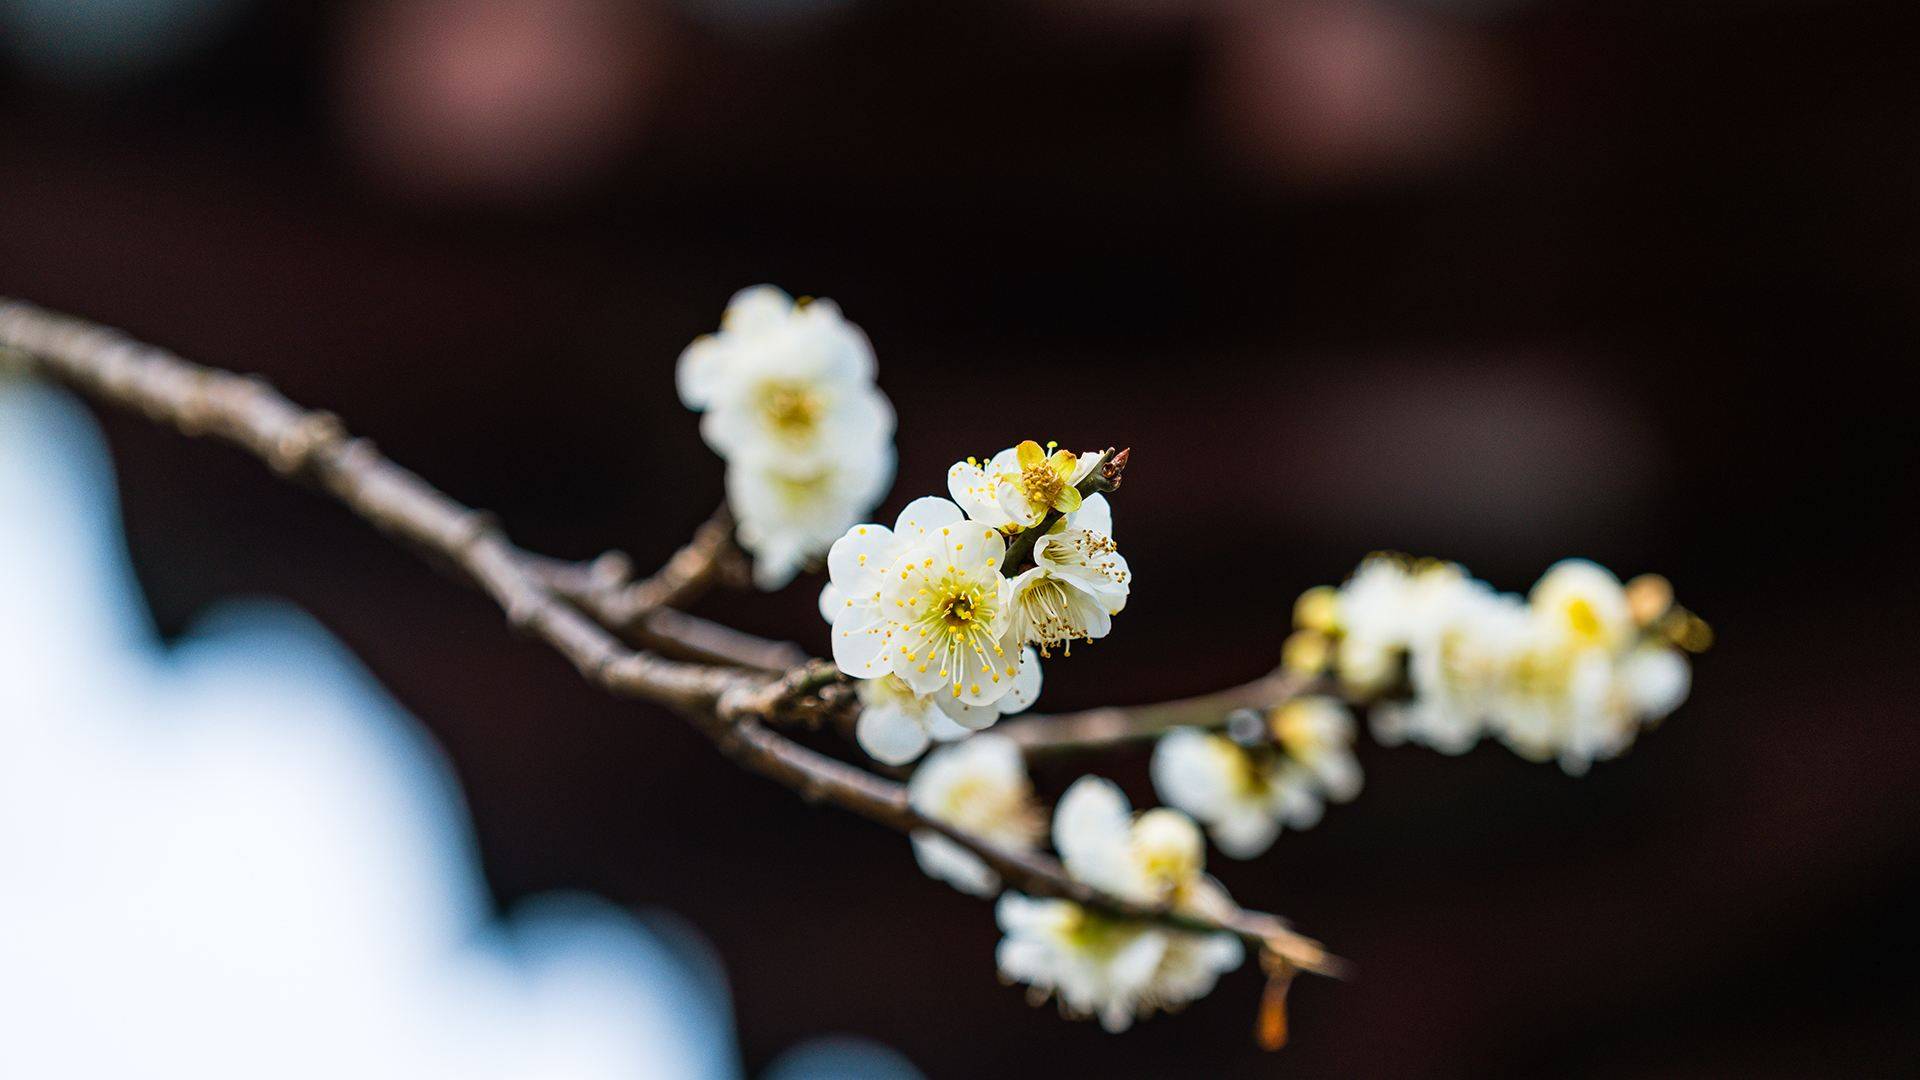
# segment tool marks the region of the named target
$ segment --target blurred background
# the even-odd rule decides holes
[[[205,362],[265,374],[298,401],[329,409],[462,500],[499,512],[519,542],[558,554],[664,557],[721,498],[720,470],[671,390],[674,359],[738,287],[764,281],[835,300],[872,335],[900,419],[901,478],[880,516],[942,485],[949,462],[1030,436],[1136,449],[1116,522],[1138,579],[1122,633],[1048,670],[1047,709],[1178,696],[1254,676],[1275,664],[1294,596],[1384,547],[1447,557],[1512,590],[1567,554],[1666,576],[1719,633],[1686,707],[1624,757],[1577,781],[1489,745],[1461,758],[1363,745],[1364,795],[1251,864],[1213,863],[1244,903],[1285,913],[1359,964],[1357,980],[1296,987],[1294,1046],[1268,1057],[1250,1039],[1260,977],[1245,969],[1200,1004],[1116,1038],[1031,1008],[993,976],[990,909],[919,875],[902,840],[736,771],[674,717],[598,697],[547,651],[505,633],[496,612],[348,517],[239,455],[105,415],[135,568],[165,634],[236,593],[289,598],[342,640],[444,748],[474,816],[485,879],[500,906],[556,888],[679,913],[720,954],[749,1070],[810,1033],[841,1030],[892,1045],[929,1075],[1896,1075],[1920,1059],[1912,906],[1920,902],[1913,559],[1915,349],[1920,343],[1920,83],[1908,4],[1802,0],[1683,4],[1533,0],[1033,0],[937,6],[862,0],[0,0],[0,291],[110,323]],[[700,611],[824,648],[809,577],[781,595],[716,595]],[[1004,394],[957,409],[954,372],[998,371]],[[1083,762],[1146,798],[1144,759]],[[1263,568],[1231,596],[1209,587],[1222,564]],[[1040,777],[1054,795],[1079,769]]]

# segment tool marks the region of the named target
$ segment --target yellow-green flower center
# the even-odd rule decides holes
[[[971,593],[962,593],[949,598],[944,607],[942,615],[948,627],[954,629],[960,629],[975,621],[977,614],[976,600]]]
[[[790,476],[783,474],[774,474],[772,482],[783,501],[791,508],[801,508],[823,500],[831,479],[831,472],[823,471],[805,476]]]
[[[824,405],[817,390],[809,383],[781,380],[770,380],[762,384],[759,394],[759,406],[765,420],[775,432],[789,439],[804,438],[813,432],[824,410]]]
[[[1020,483],[1028,498],[1036,504],[1051,506],[1065,487],[1065,480],[1049,462],[1022,467]]]
[[[1597,642],[1602,638],[1604,631],[1602,622],[1592,603],[1584,598],[1574,598],[1566,603],[1564,613],[1569,626],[1577,638],[1589,642]]]

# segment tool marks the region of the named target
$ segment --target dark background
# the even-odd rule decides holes
[[[1912,908],[1920,898],[1913,662],[1914,359],[1920,340],[1920,79],[1907,3],[1348,0],[1199,4],[778,2],[126,0],[118,22],[15,0],[0,3],[0,291],[106,321],[208,363],[265,373],[299,401],[327,408],[538,550],[662,558],[720,498],[720,470],[671,390],[675,356],[744,284],[831,296],[872,335],[900,419],[901,480],[878,516],[943,485],[946,464],[1029,436],[1135,447],[1118,533],[1140,580],[1116,635],[1049,669],[1050,709],[1187,694],[1256,675],[1275,662],[1293,596],[1382,547],[1445,556],[1512,590],[1565,554],[1665,574],[1720,633],[1683,711],[1580,781],[1487,745],[1462,758],[1364,744],[1365,794],[1253,863],[1213,862],[1240,900],[1287,914],[1359,964],[1357,980],[1296,987],[1294,1046],[1268,1057],[1249,1038],[1260,980],[1250,965],[1200,1004],[1116,1038],[1029,1007],[993,976],[990,908],[921,876],[900,839],[738,772],[673,717],[598,697],[547,651],[511,636],[480,596],[437,579],[359,523],[233,453],[108,416],[134,555],[164,631],[233,593],[283,594],[320,616],[442,741],[465,783],[499,900],[565,887],[685,914],[724,957],[749,1068],[803,1035],[841,1029],[887,1041],[932,1075],[1889,1075],[1920,1061]],[[823,648],[809,577],[783,595],[716,595],[699,610]],[[1087,762],[1147,797],[1142,760]]]

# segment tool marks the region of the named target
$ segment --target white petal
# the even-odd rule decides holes
[[[1163,802],[1184,810],[1204,820],[1217,821],[1233,811],[1234,803],[1231,794],[1238,757],[1245,752],[1225,740],[1197,728],[1181,728],[1168,733],[1157,742],[1151,759],[1150,773],[1156,791]]]
[[[1114,536],[1110,504],[1103,494],[1097,492],[1085,497],[1080,508],[1066,518],[1067,527],[1102,534],[1110,538]]]
[[[976,731],[993,724],[992,718],[980,725],[971,728],[949,715],[948,706],[942,705],[932,711],[926,719],[928,729],[931,736],[937,742],[948,743],[966,739]],[[957,705],[956,708],[972,710],[976,707]],[[938,704],[940,699],[936,696],[934,700]],[[985,711],[996,711],[989,707]]]
[[[932,495],[914,500],[903,509],[894,526],[894,532],[909,542],[916,540],[930,532],[963,520],[964,515],[959,506],[949,500]]]
[[[963,892],[982,897],[992,897],[999,887],[999,877],[976,856],[944,836],[927,830],[916,830],[910,837],[916,858],[923,871],[931,877],[948,883]]]
[[[703,335],[689,344],[679,357],[676,369],[676,385],[683,404],[693,409],[705,409],[710,405],[728,378],[729,349],[726,343],[710,335]]]
[[[1052,830],[1053,842],[1071,874],[1082,881],[1127,895],[1138,895],[1142,887],[1130,853],[1131,828],[1130,807],[1124,795],[1111,781],[1086,775],[1073,783],[1056,807]]]
[[[1237,859],[1251,859],[1267,851],[1281,832],[1281,823],[1271,815],[1264,812],[1240,810],[1217,819],[1210,824],[1209,831],[1216,845],[1224,855]]]
[[[1000,712],[1005,716],[1024,711],[1037,701],[1043,683],[1040,659],[1035,649],[1029,647],[1022,649],[1020,662],[1012,687],[998,704]]]
[[[876,759],[890,765],[900,765],[912,761],[925,751],[929,743],[928,731],[920,722],[905,711],[885,708],[867,708],[862,711],[856,725],[856,738],[863,750]]]
[[[722,317],[722,329],[724,333],[749,336],[765,333],[781,326],[792,313],[794,305],[791,296],[777,286],[762,284],[741,289],[732,296]]]
[[[856,678],[875,678],[892,672],[892,653],[888,651],[889,640],[885,635],[887,624],[874,609],[863,607],[842,608],[836,617],[831,634],[834,660],[843,673]]]
[[[1622,666],[1621,674],[1631,705],[1643,718],[1653,720],[1664,718],[1684,702],[1690,691],[1690,668],[1684,656],[1675,650],[1663,647],[1643,647],[1630,654]]]
[[[936,690],[931,695],[939,713],[944,720],[958,728],[962,736],[987,729],[997,722],[1002,713],[998,702],[987,705],[972,705],[947,693],[942,693]]]
[[[824,620],[830,624],[836,619],[840,610],[847,606],[846,597],[830,580],[822,589],[817,602],[818,610]]]
[[[832,583],[840,590],[843,600],[851,598],[861,602],[880,587],[882,577],[902,547],[890,529],[876,524],[863,524],[855,526],[833,543],[828,553],[828,568]]]
[[[1311,767],[1323,789],[1331,800],[1344,803],[1350,801],[1358,795],[1362,787],[1363,777],[1358,761],[1351,753],[1343,749],[1330,749],[1316,755]]]

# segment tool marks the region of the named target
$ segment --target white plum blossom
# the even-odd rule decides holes
[[[846,321],[835,304],[827,300],[795,301],[779,288],[763,285],[742,290],[729,301],[719,332],[696,339],[680,356],[676,377],[683,403],[702,412],[701,434],[715,451],[730,459],[742,454],[778,456],[801,468],[836,456],[840,432],[871,432],[884,439],[892,433],[894,418],[888,399],[874,386],[875,363],[871,346],[859,328]]]
[[[1043,820],[1017,743],[988,732],[936,750],[916,769],[908,784],[908,799],[914,810],[1008,850],[1033,849],[1042,832]],[[977,896],[991,897],[999,890],[999,877],[976,856],[937,832],[920,828],[910,836],[918,864],[930,876]]]
[[[1072,1018],[1095,1017],[1104,1029],[1115,1034],[1157,1011],[1176,1009],[1211,992],[1221,974],[1236,968],[1245,960],[1243,946],[1233,935],[1190,933],[1114,918],[1065,900],[1038,899],[1007,892],[996,905],[996,919],[1004,935],[995,955],[1002,978],[1026,985],[1035,1004],[1054,996],[1063,1014]]]
[[[1219,910],[1225,898],[1218,885],[1204,875],[1204,843],[1199,829],[1188,815],[1171,808],[1155,808],[1135,817],[1124,794],[1111,781],[1087,775],[1073,783],[1055,809],[1051,838],[1072,877],[1125,899],[1154,904],[1166,903],[1197,911]]]
[[[752,554],[755,583],[762,589],[773,590],[787,584],[806,562],[827,549],[851,523],[867,513],[885,492],[892,480],[893,456],[890,445],[855,447],[841,457],[824,459],[798,470],[750,456],[729,461],[726,474],[729,504],[737,521],[736,532],[741,546]]]
[[[1640,728],[1664,718],[1686,698],[1691,678],[1685,656],[1665,638],[1672,636],[1671,592],[1663,579],[1643,579],[1630,589],[1609,571],[1587,560],[1568,559],[1548,569],[1526,598],[1498,592],[1450,564],[1370,557],[1339,590],[1313,589],[1295,609],[1300,629],[1287,645],[1289,659],[1310,670],[1327,663],[1350,694],[1381,698],[1372,709],[1373,732],[1384,742],[1413,741],[1450,753],[1461,753],[1489,734],[1531,760],[1557,760],[1569,774],[1584,773],[1594,761],[1616,756],[1630,746]],[[1707,640],[1704,625],[1689,616],[1680,624],[1694,643]]]
[[[1225,737],[1194,728],[1177,729],[1161,739],[1152,758],[1152,779],[1162,799],[1202,822],[1221,851],[1233,858],[1252,858],[1268,849],[1285,826],[1304,830],[1320,821],[1325,800],[1345,803],[1358,794],[1363,778],[1351,749],[1355,725],[1350,711],[1339,701],[1321,696],[1293,699],[1274,710],[1268,722],[1279,752],[1271,748],[1249,749]]]
[[[683,403],[703,414],[701,429],[706,442],[727,461],[727,490],[741,545],[754,556],[756,584],[769,589],[784,586],[807,559],[817,556],[852,523],[867,513],[890,485],[895,465],[892,407],[873,382],[875,364],[868,339],[829,300],[795,300],[773,286],[758,286],[736,293],[723,316],[721,331],[695,340],[681,355],[676,376]]]
[[[1156,791],[1165,802],[1188,813],[1206,826],[1208,833],[1222,852],[1233,858],[1251,858],[1269,849],[1285,824],[1300,828],[1318,812],[1303,786],[1281,783],[1287,764],[1276,754],[1260,760],[1230,739],[1195,728],[1182,728],[1169,733],[1157,743],[1150,767]]]
[[[1000,532],[965,520],[957,504],[927,496],[906,506],[891,530],[876,524],[857,525],[831,546],[828,561],[832,585],[842,602],[833,619],[832,642],[835,662],[845,674],[861,680],[896,674],[918,694],[942,693],[965,705],[979,707],[993,705],[1014,690],[1021,660],[1020,642],[1011,636],[1012,583],[999,572],[1006,546]]]
[[[1496,704],[1513,693],[1513,674],[1534,642],[1533,623],[1525,603],[1514,595],[1497,593],[1484,583],[1460,575],[1432,595],[1439,597],[1413,632],[1408,644],[1407,676],[1412,695],[1404,701],[1381,702],[1372,714],[1374,734],[1384,742],[1414,741],[1451,755],[1471,749],[1500,717]]]
[[[948,473],[949,493],[970,519],[1008,532],[1037,526],[1051,509],[1067,515],[1079,509],[1083,500],[1077,486],[1100,460],[1099,452],[1079,454],[1057,449],[1050,455],[1036,441],[1028,440],[998,453],[983,466],[974,458],[953,464]]]
[[[1033,549],[1034,564],[1014,579],[1012,615],[1016,639],[1038,645],[1044,655],[1056,646],[1070,649],[1073,640],[1093,640],[1106,636],[1111,626],[1111,617],[1124,608],[1130,588],[1130,569],[1108,534],[1078,527],[1040,536]]]
[[[1615,653],[1625,647],[1636,631],[1624,587],[1615,575],[1592,561],[1568,558],[1549,568],[1532,589],[1527,602],[1539,626],[1539,635],[1545,647],[1578,650],[1596,648]]]
[[[1004,935],[996,956],[1002,977],[1028,985],[1036,998],[1054,996],[1067,1016],[1095,1016],[1106,1030],[1118,1032],[1158,1010],[1177,1008],[1210,992],[1221,973],[1237,968],[1245,956],[1239,940],[1231,935],[1184,932],[1115,917],[1064,900],[1043,900],[1007,893],[998,904],[997,917]],[[1054,812],[1053,841],[1072,877],[1120,897],[1146,903],[1168,903],[1196,913],[1220,912],[1229,902],[1220,887],[1204,875],[1204,847],[1197,826],[1178,810],[1156,809],[1134,818],[1123,794],[1107,780],[1085,776],[1071,787]]]

